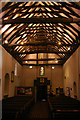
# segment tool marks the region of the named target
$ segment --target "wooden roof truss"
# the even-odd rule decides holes
[[[22,65],[59,65],[63,65],[65,62],[74,52],[79,46],[80,44],[80,3],[78,2],[52,2],[48,1],[44,2],[38,1],[40,2],[33,2],[29,1],[31,2],[4,2],[2,5],[2,12],[0,13],[2,17],[2,25],[0,20],[0,24],[1,30],[0,35],[2,35],[2,45],[18,62]],[[29,60],[28,55],[32,55],[30,54],[36,54],[36,58],[32,58],[30,59]],[[46,54],[46,59],[45,57],[41,58],[39,58],[39,54],[42,52],[44,57]],[[54,56],[54,54],[59,57],[57,57],[49,58],[49,54],[53,54],[51,55]],[[50,61],[54,61],[52,63],[48,62]],[[59,62],[54,62],[57,60]],[[30,61],[32,61],[32,63],[30,64]],[[41,61],[42,61],[41,64],[39,64],[40,62]]]

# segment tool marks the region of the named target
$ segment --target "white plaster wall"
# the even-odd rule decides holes
[[[36,67],[34,65],[32,69],[29,68],[29,66],[23,66],[23,74],[21,84],[23,86],[28,86],[26,87],[31,86],[33,86],[34,82],[34,81],[36,78]]]
[[[11,97],[15,95],[15,88],[16,86],[20,86],[20,83],[22,76],[21,72],[22,74],[22,66],[8,53],[3,47],[2,49],[2,96],[4,96],[4,90],[5,78],[5,74],[8,73],[10,77],[9,86],[9,97]],[[11,72],[14,71],[15,71],[15,64],[16,62],[18,67],[17,72],[17,76],[14,76],[14,82],[11,82]]]
[[[79,76],[78,80],[79,78],[78,85],[78,98],[80,101],[80,48],[79,46],[78,53],[79,57],[78,55],[79,62],[78,60],[79,67],[79,71],[78,78]]]
[[[63,66],[63,73],[64,87],[65,95],[67,95],[66,92],[66,87],[69,87],[73,89],[69,91],[71,92],[70,93],[71,97],[74,97],[74,92],[73,83],[76,82],[77,88],[77,98],[78,96],[78,84],[79,76],[78,78],[79,70],[79,62],[78,64],[79,60],[79,57],[78,59],[79,53],[79,47],[75,52],[74,54],[73,52],[73,54],[66,62]]]
[[[59,88],[63,88],[63,70],[62,66],[56,66],[54,70],[52,68],[52,88],[54,92],[55,94],[56,92],[56,88],[61,87]]]
[[[0,101],[2,98],[2,49],[0,45]]]

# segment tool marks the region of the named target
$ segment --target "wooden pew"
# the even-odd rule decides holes
[[[62,119],[60,120],[64,119],[62,120],[66,119],[67,120],[71,118],[72,119],[74,119],[75,117],[75,119],[79,117],[80,119],[80,102],[77,100],[64,96],[57,96],[53,97],[54,96],[48,98],[49,108],[51,113],[52,119],[57,120],[58,120]]]
[[[2,120],[7,120],[5,119],[12,120],[17,120],[21,118],[23,113],[24,113],[25,109],[26,111],[27,109],[26,114],[29,110],[31,105],[32,105],[33,101],[33,97],[31,96],[14,96],[16,97],[8,98],[7,99],[2,101],[2,114],[3,112],[2,116]]]

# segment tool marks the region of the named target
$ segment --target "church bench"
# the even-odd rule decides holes
[[[51,114],[52,119],[57,120],[62,119],[60,120],[64,119],[62,120],[67,119],[68,120],[70,116],[73,120],[73,118],[77,118],[80,117],[80,102],[77,100],[64,96],[56,96],[54,97],[49,97],[48,100],[49,107]]]
[[[3,100],[2,105],[2,114],[3,112],[2,116],[2,120],[6,120],[6,118],[9,120],[9,119],[12,120],[16,120],[20,119],[20,118],[26,109],[27,111],[27,113],[30,108],[28,108],[32,105],[33,101],[33,97],[31,96],[15,96],[14,98],[12,97],[13,98],[8,98],[5,100]]]
[[[55,119],[59,120],[62,119],[60,120],[64,120],[67,119],[65,120],[76,119],[80,119],[80,110],[64,110],[58,109],[60,110],[57,109],[56,111],[52,113],[52,119],[57,120]]]
[[[17,120],[19,115],[19,112],[17,111],[13,111],[9,110],[11,111],[4,111],[2,115],[2,120]]]

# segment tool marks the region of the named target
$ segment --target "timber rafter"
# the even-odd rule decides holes
[[[2,38],[2,45],[18,62],[22,65],[30,65],[30,63],[26,64],[25,61],[32,62],[33,62],[32,65],[42,65],[38,63],[41,61],[47,62],[43,64],[46,65],[50,65],[54,64],[61,65],[65,63],[68,58],[72,55],[79,46],[80,44],[80,4],[77,2],[52,2],[48,1],[40,2],[42,1],[37,2],[33,1],[35,2],[29,1],[31,2],[5,2],[2,7],[2,26],[1,30]],[[33,58],[29,60],[27,56],[32,54],[36,54],[36,58],[34,60]],[[42,59],[39,58],[39,54],[43,54],[44,57],[46,54],[46,58],[43,57]],[[50,54],[57,56],[54,59],[50,58],[49,57]],[[55,59],[59,60],[58,61],[58,63],[54,63]],[[49,63],[46,61],[53,61],[53,63]],[[36,64],[33,63],[36,62]],[[1,20],[0,22],[1,24]],[[7,40],[7,44],[6,42]]]

